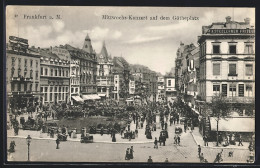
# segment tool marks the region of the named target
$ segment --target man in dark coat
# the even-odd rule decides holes
[[[59,148],[60,141],[58,137],[56,140],[56,146],[57,144],[56,149],[60,149]]]
[[[201,154],[201,148],[199,144],[198,146],[198,154],[199,158]]]
[[[101,136],[103,136],[104,130],[102,126],[100,132]]]
[[[131,159],[135,158],[133,156],[134,149],[133,151],[133,146],[131,146],[130,151],[130,159]]]

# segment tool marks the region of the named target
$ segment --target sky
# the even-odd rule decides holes
[[[69,44],[75,47],[82,48],[86,35],[89,34],[94,50],[99,54],[104,40],[108,51],[111,56],[122,56],[131,64],[142,64],[157,72],[164,74],[169,71],[174,65],[177,50],[181,42],[187,44],[194,43],[197,47],[197,38],[202,32],[202,26],[210,25],[213,22],[225,22],[225,16],[231,16],[233,21],[243,22],[248,16],[251,20],[251,25],[255,24],[255,8],[220,8],[170,7],[92,7],[83,6],[60,7],[42,6],[8,6],[6,11],[6,35],[7,39],[11,35],[29,39],[29,45],[42,48]],[[139,17],[147,17],[147,20],[111,19],[103,19],[103,15],[129,18],[129,15]],[[195,17],[199,20],[172,20],[173,16]],[[26,19],[27,16],[37,15],[46,16],[47,19]],[[150,17],[157,17],[157,20],[150,20]],[[161,19],[169,16],[170,20]],[[60,14],[60,19],[55,18]]]

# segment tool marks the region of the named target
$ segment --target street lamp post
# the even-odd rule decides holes
[[[28,147],[28,161],[30,161],[29,153],[29,149],[32,137],[31,139],[30,135],[28,135],[28,137],[26,139]]]

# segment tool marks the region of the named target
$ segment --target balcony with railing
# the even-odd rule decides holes
[[[34,80],[31,78],[17,77],[13,77],[12,76],[11,81],[15,82],[16,81],[27,82],[31,82]]]

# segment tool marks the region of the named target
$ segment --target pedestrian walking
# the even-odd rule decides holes
[[[168,158],[166,158],[165,163],[166,163],[170,162],[168,160]]]
[[[103,136],[104,132],[103,126],[102,128],[101,126],[100,135]]]
[[[163,131],[164,127],[164,121],[162,119],[161,124],[161,128]]]
[[[174,138],[174,144],[178,145],[177,144],[177,135],[175,135]]]
[[[157,149],[158,149],[158,142],[156,137],[155,136],[154,144],[154,148]]]
[[[239,138],[239,142],[238,146],[241,146],[239,145],[243,146],[242,142],[242,138],[240,134]]]
[[[113,131],[112,136],[112,142],[116,142],[115,131]]]
[[[198,145],[198,154],[199,158],[201,154],[201,147],[202,146]]]
[[[138,137],[138,129],[136,129],[135,132],[135,136]]]
[[[130,148],[128,148],[126,149],[125,160],[130,160]]]
[[[154,162],[153,161],[150,155],[149,158],[147,162],[150,163]]]
[[[133,146],[131,146],[130,151],[130,159],[131,159],[135,158],[133,156],[134,149],[133,151]]]
[[[180,136],[178,134],[177,138],[177,142],[179,146],[180,144]]]
[[[221,154],[222,153],[218,153],[216,156],[216,157],[213,163],[221,163],[219,162],[223,161]]]
[[[203,163],[204,162],[204,158],[203,153],[201,153],[199,159],[200,157],[200,162]]]
[[[168,126],[166,121],[165,124],[165,130],[167,130],[167,126]]]
[[[204,146],[208,146],[208,139],[207,135],[204,135],[203,138],[204,142]]]
[[[159,139],[160,147],[162,142],[163,142],[163,138],[162,135],[159,136]]]
[[[184,132],[186,133],[187,128],[187,124],[185,122],[184,124]]]
[[[56,146],[57,144],[56,149],[60,149],[59,148],[60,141],[58,137],[56,140]]]
[[[128,131],[130,131],[130,124],[128,123],[127,127],[128,125]]]

